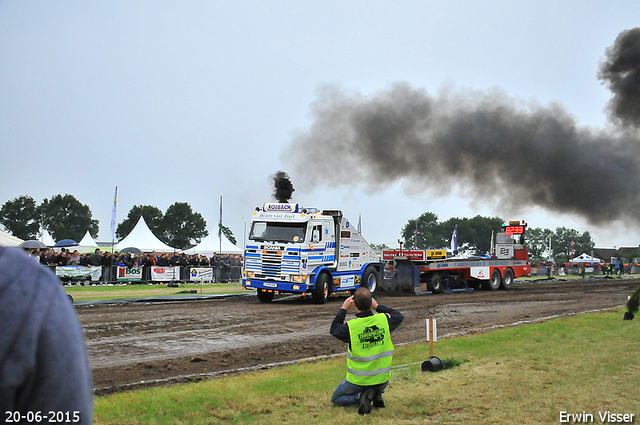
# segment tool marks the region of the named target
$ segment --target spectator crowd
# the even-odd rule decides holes
[[[149,269],[154,266],[160,266],[169,267],[182,266],[182,270],[187,273],[189,268],[196,267],[212,267],[214,271],[214,281],[218,283],[227,282],[236,282],[241,279],[242,255],[216,254],[209,258],[202,254],[198,254],[155,252],[137,254],[105,251],[96,248],[93,253],[80,253],[76,250],[72,251],[63,247],[59,252],[51,248],[29,250],[30,255],[37,258],[42,265],[54,267],[59,266],[102,266],[103,270],[101,281],[111,281],[111,266],[122,266],[130,268],[139,267]],[[185,280],[189,277],[186,275],[182,276]]]

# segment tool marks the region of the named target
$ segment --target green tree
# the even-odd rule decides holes
[[[588,231],[581,234],[576,229],[568,229],[564,227],[558,227],[555,232],[555,236],[552,239],[552,248],[554,257],[559,257],[563,259],[570,259],[572,255],[578,256],[582,253],[590,253],[595,245]],[[573,253],[572,250],[572,244],[573,246]]]
[[[13,235],[24,240],[36,239],[39,230],[40,218],[35,200],[29,196],[20,196],[12,200],[5,202],[0,210],[0,224],[9,232]]]
[[[454,229],[457,227],[457,240],[459,251],[463,251],[474,252],[480,254],[489,253],[491,246],[491,233],[500,231],[503,219],[496,217],[485,217],[478,215],[470,219],[466,218],[452,218],[446,221],[441,224],[443,234],[448,235],[446,240],[447,242],[445,246],[449,247]]]
[[[402,237],[405,242],[406,249],[438,249],[446,246],[446,236],[442,234],[442,230],[436,214],[430,212],[426,212],[416,219],[410,219],[404,227],[401,232]]]
[[[483,217],[479,215],[472,218],[452,218],[444,222],[440,223],[434,213],[426,212],[416,219],[410,219],[402,230],[402,236],[408,249],[440,249],[449,247],[454,229],[457,227],[457,239],[459,250],[483,253],[490,252],[491,232],[500,230],[503,220],[498,217]]]
[[[219,223],[219,227],[228,240],[234,245],[237,245],[237,240],[234,235],[230,228],[224,225]]]
[[[149,205],[134,205],[130,210],[126,219],[121,222],[117,227],[116,232],[116,236],[121,239],[127,236],[133,229],[138,222],[141,216],[144,217],[145,221],[154,235],[160,238],[164,233],[163,213],[159,208]]]
[[[51,199],[44,199],[38,210],[41,214],[43,219],[43,227],[49,231],[54,240],[71,239],[78,241],[83,237],[87,230],[95,239],[99,230],[98,221],[92,218],[92,213],[89,207],[83,204],[72,195],[66,194],[52,196]]]
[[[163,235],[160,239],[164,242],[176,248],[182,249],[186,249],[200,242],[202,238],[206,237],[208,233],[206,229],[206,222],[202,215],[192,210],[190,204],[186,203],[176,202],[167,208],[163,219],[164,227],[164,231]]]
[[[551,255],[548,251],[549,245],[549,238],[551,237],[553,242],[554,231],[548,229],[538,228],[533,228],[527,229],[525,236],[525,242],[531,258],[534,259],[541,259],[546,255],[544,254]]]

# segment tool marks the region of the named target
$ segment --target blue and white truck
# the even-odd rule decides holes
[[[266,203],[260,208],[256,208],[245,248],[242,285],[246,289],[255,289],[260,302],[271,302],[277,293],[294,293],[311,296],[314,302],[320,304],[325,303],[329,295],[338,292],[351,292],[361,286],[366,286],[374,293],[383,277],[383,262],[359,232],[339,210],[320,210],[313,208],[303,208],[297,203]]]

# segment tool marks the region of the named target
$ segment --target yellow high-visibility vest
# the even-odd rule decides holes
[[[357,318],[347,322],[350,336],[350,345],[347,358],[347,381],[357,385],[367,386],[385,383],[389,380],[394,347],[390,335],[389,323],[385,314],[375,314],[371,316]]]

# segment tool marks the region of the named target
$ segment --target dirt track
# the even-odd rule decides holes
[[[315,305],[299,297],[283,296],[269,304],[260,303],[253,294],[224,299],[178,302],[124,304],[75,308],[84,327],[93,372],[94,386],[97,396],[144,387],[204,379],[218,372],[233,373],[238,369],[345,352],[345,345],[329,335],[329,326],[345,297],[332,298],[326,305]],[[638,279],[603,279],[599,280],[537,282],[517,284],[511,290],[492,292],[478,290],[471,292],[422,296],[375,296],[378,303],[400,310],[406,320],[394,333],[394,344],[424,339],[426,317],[432,316],[438,319],[438,333],[442,336],[564,315],[622,306],[640,283]]]

